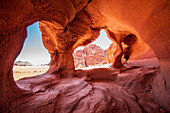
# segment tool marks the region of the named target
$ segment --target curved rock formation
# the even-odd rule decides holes
[[[120,72],[120,70],[116,70],[112,71],[108,69],[98,69],[85,71],[75,72],[79,75],[81,75],[77,73],[88,73],[92,79],[91,78],[91,82],[83,80],[85,79],[83,78],[57,79],[54,75],[44,75],[40,77],[33,77],[24,79],[17,81],[17,85],[26,90],[30,90],[33,92],[26,97],[28,98],[22,97],[13,103],[11,109],[12,113],[22,112],[23,111],[27,113],[32,112],[45,112],[68,113],[72,112],[79,113],[113,113],[111,112],[126,113],[146,112],[153,113],[151,112],[158,113],[163,113],[166,111],[158,105],[152,102],[152,100],[148,97],[148,93],[151,89],[150,83],[157,73],[157,69],[150,68],[136,67],[132,67],[127,69],[129,70]],[[127,76],[121,76],[125,74]],[[29,107],[26,105],[30,105]],[[124,81],[126,82],[119,82]]]
[[[41,0],[29,0],[31,1],[19,0],[15,1],[11,0],[3,0],[0,5],[0,58],[0,111],[4,113],[11,112],[65,112],[63,113],[72,112],[112,112],[117,111],[122,112],[170,112],[169,104],[170,106],[170,76],[169,78],[170,70],[170,58],[169,17],[170,4],[168,0],[144,0],[140,1],[134,0],[129,1],[121,0],[54,0]],[[159,60],[160,64],[160,68],[150,67],[131,67],[127,66],[125,70],[115,69],[101,69],[86,71],[79,70],[75,71],[74,62],[72,55],[75,48],[86,45],[93,41],[99,36],[99,31],[104,28],[109,38],[118,45],[120,52],[116,65],[121,68],[121,58],[123,49],[121,45],[123,38],[130,34],[134,34],[137,38],[137,42],[133,46],[130,58],[139,56],[148,51],[147,43],[152,49]],[[16,84],[13,78],[12,69],[15,60],[21,50],[27,35],[26,28],[38,20],[42,34],[42,36],[44,45],[51,55],[51,61],[50,68],[46,74],[20,80]],[[80,77],[85,76],[87,81],[86,81]]]

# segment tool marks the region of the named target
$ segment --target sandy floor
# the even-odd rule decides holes
[[[49,68],[49,66],[14,66],[13,68],[14,80],[16,80],[20,79],[24,77],[29,77],[37,75],[40,75],[46,72]]]

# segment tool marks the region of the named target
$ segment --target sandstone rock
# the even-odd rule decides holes
[[[75,70],[73,56],[72,56],[74,49],[78,46],[82,46],[86,45],[96,39],[99,35],[99,33],[100,29],[96,28],[97,29],[91,29],[90,25],[91,23],[91,19],[90,15],[86,11],[82,9],[82,10],[78,12],[73,21],[72,21],[63,29],[59,29],[58,24],[56,25],[55,23],[44,21],[39,22],[40,29],[42,33],[42,36],[43,42],[45,46],[51,55],[51,62],[50,67],[47,73],[62,73],[58,75],[55,76],[58,76],[62,78],[65,77],[73,77],[74,75],[74,68]]]
[[[89,44],[91,45],[87,45],[84,49],[85,57],[85,63],[86,67],[91,66],[93,66],[99,64],[104,61],[105,54],[103,49],[100,48],[100,47],[93,44]]]
[[[45,1],[33,0],[28,1],[20,0],[15,1],[9,0],[2,0],[0,6],[0,69],[0,110],[2,113],[17,112],[66,112],[104,112],[102,113],[117,112],[123,113],[130,112],[156,112],[170,112],[170,98],[169,72],[170,40],[169,35],[170,31],[169,27],[170,7],[168,0],[144,0],[140,1],[134,0],[129,1],[121,0],[53,0],[43,0]],[[77,75],[74,65],[74,60],[72,54],[75,48],[89,44],[97,38],[101,29],[105,29],[109,38],[119,46],[120,52],[116,65],[121,67],[122,48],[121,44],[122,38],[129,34],[133,34],[137,37],[137,41],[134,45],[131,56],[132,58],[148,52],[148,46],[154,51],[156,56],[160,62],[160,68],[155,67],[151,68],[147,67],[137,68],[132,68],[126,67],[117,73],[115,78],[115,73],[109,74],[104,70],[105,79],[102,74],[102,69],[96,70],[91,72],[82,71]],[[40,75],[32,78],[28,78],[18,81],[17,86],[13,79],[12,68],[15,60],[21,50],[27,35],[26,27],[39,20],[44,45],[51,55],[51,62],[49,70],[45,75]],[[90,77],[96,80],[87,82],[77,76],[83,74],[87,75],[91,73],[95,75]],[[114,78],[109,81],[106,78],[111,76]],[[99,78],[96,77],[96,72],[99,76]],[[71,78],[71,77],[76,76],[78,77]]]
[[[104,61],[107,61],[109,63],[113,63],[115,59],[114,54],[114,52],[117,52],[117,47],[115,43],[112,43],[109,47],[106,52],[106,55],[104,59],[106,60]]]
[[[85,56],[84,49],[80,49],[82,50],[77,50],[74,54],[73,52],[74,62],[75,68],[81,68],[86,67],[85,63],[86,61],[85,60]]]
[[[153,102],[148,98],[148,94],[151,90],[150,84],[153,79],[156,75],[158,70],[153,68],[139,67],[134,66],[128,68],[127,71],[122,71],[119,69],[115,70],[105,69],[107,68],[100,69],[86,70],[88,71],[77,70],[76,73],[79,77],[82,73],[86,74],[91,78],[90,82],[85,80],[84,78],[56,79],[54,75],[42,75],[35,77],[25,78],[17,81],[17,85],[22,88],[28,91],[32,91],[32,94],[29,94],[27,98],[22,97],[18,100],[13,102],[11,108],[11,113],[15,113],[24,111],[25,113],[34,112],[46,112],[67,113],[71,112],[80,113],[97,113],[95,112],[104,113],[110,113],[114,112],[125,113],[130,113],[130,112],[134,113],[138,112],[140,113],[144,112],[153,113],[151,112],[158,113],[164,113],[165,111],[158,105]]]
[[[78,50],[73,54],[75,66],[76,68],[87,67],[106,64],[108,63],[104,60],[105,54],[105,50],[102,49],[98,46],[94,44],[90,44],[88,45],[82,50]]]

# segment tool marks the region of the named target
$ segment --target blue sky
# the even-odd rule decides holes
[[[24,43],[24,45],[21,52],[17,58],[16,61],[20,60],[23,61],[28,61],[34,65],[38,65],[48,63],[50,62],[50,56],[47,50],[44,46],[42,42],[42,36],[40,31],[38,22],[35,23],[31,25],[32,26],[27,27],[27,37]]]
[[[16,61],[20,60],[23,61],[28,61],[34,65],[36,65],[45,64],[50,62],[50,55],[47,50],[44,46],[42,42],[42,36],[40,31],[38,22],[37,22],[33,24],[27,28],[27,37],[25,41],[24,45],[21,52],[17,58]],[[93,42],[92,43],[97,45],[101,47],[103,49],[107,49],[110,45],[112,42],[107,36],[104,30],[101,30],[100,32],[100,36]],[[80,49],[84,47],[82,47],[77,48]]]

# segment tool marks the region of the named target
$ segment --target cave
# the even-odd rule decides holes
[[[0,20],[0,66],[0,112],[5,113],[33,113],[53,113],[86,113],[134,113],[138,112],[143,113],[163,113],[170,112],[170,76],[170,53],[169,22],[169,16],[170,5],[167,0],[161,1],[149,0],[138,1],[134,0],[130,1],[100,0],[56,0],[58,1],[51,0],[45,1],[33,0],[27,1],[21,0],[15,1],[10,0],[6,1],[1,1]],[[16,58],[20,53],[27,35],[27,27],[31,25],[39,20],[39,27],[42,34],[43,44],[50,54],[51,58],[50,68],[45,74],[29,77],[14,81],[12,68]],[[99,36],[101,28],[105,30],[109,38],[113,40],[117,45],[112,48],[117,48],[117,50],[108,52],[108,55],[112,53],[116,56],[109,68],[104,68],[88,70],[75,70],[74,62],[72,54],[77,47],[86,45],[94,41]],[[152,55],[156,55],[154,59],[150,60]],[[137,62],[133,62],[137,59],[141,60]]]

